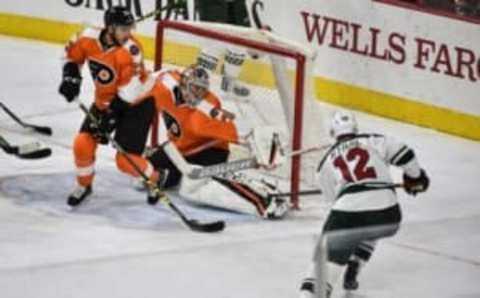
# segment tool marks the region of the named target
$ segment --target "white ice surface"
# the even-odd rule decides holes
[[[163,207],[151,208],[144,203],[144,195],[131,189],[128,179],[115,170],[112,149],[102,148],[98,155],[97,169],[99,173],[94,198],[74,213],[65,208],[64,201],[74,182],[71,142],[83,116],[74,105],[69,105],[57,94],[60,72],[61,46],[4,37],[0,37],[0,100],[28,121],[51,126],[54,130],[54,137],[42,137],[26,133],[0,111],[0,133],[14,144],[39,140],[52,147],[53,157],[39,161],[25,161],[0,153],[0,298],[25,297],[45,298],[68,297],[113,297],[284,298],[298,297],[298,286],[310,260],[315,236],[319,231],[326,212],[320,197],[306,203],[306,216],[295,215],[283,222],[264,222],[250,216],[199,208],[176,201],[189,214],[201,218],[226,218],[228,227],[223,233],[214,235],[197,234],[184,229]],[[398,235],[381,243],[360,278],[361,288],[357,293],[345,295],[338,284],[334,297],[454,297],[469,298],[480,297],[480,199],[478,194],[480,173],[480,144],[418,127],[357,113],[362,130],[390,134],[404,139],[415,148],[422,164],[431,176],[432,184],[429,192],[415,199],[400,193],[404,219],[402,228]],[[82,93],[87,100],[93,90],[86,88]],[[91,83],[86,78],[85,87]]]

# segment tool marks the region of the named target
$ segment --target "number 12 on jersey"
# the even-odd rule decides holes
[[[345,156],[341,155],[335,158],[333,165],[338,169],[339,169],[343,177],[347,182],[352,183],[356,181],[360,181],[366,179],[373,179],[377,177],[376,170],[372,167],[368,167],[367,165],[370,159],[370,155],[368,151],[358,147],[354,147],[356,148],[349,149]],[[353,172],[350,171],[349,164],[353,163]]]

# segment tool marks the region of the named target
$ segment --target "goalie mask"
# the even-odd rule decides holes
[[[338,138],[342,136],[355,134],[358,132],[357,123],[355,117],[351,112],[342,111],[335,112],[331,121],[330,130],[330,135],[335,138]]]
[[[206,70],[201,67],[197,66],[191,66],[183,71],[181,77],[180,84],[180,88],[183,98],[188,105],[195,106],[207,95],[209,88],[209,76]]]

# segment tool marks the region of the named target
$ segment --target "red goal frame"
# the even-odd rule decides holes
[[[155,71],[162,70],[163,58],[163,52],[164,34],[165,30],[175,30],[234,44],[251,48],[257,50],[271,53],[294,60],[296,64],[294,102],[294,114],[292,138],[292,151],[300,150],[302,146],[303,117],[306,59],[305,55],[297,51],[281,46],[268,44],[240,37],[206,28],[203,28],[183,22],[166,20],[158,21],[156,36],[155,65]],[[298,193],[300,190],[300,179],[301,159],[299,155],[292,157],[290,175],[292,196],[291,201],[295,209],[299,209],[299,198]],[[152,129],[152,145],[158,144],[158,118],[155,117]]]

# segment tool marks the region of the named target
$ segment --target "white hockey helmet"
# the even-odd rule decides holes
[[[330,129],[330,135],[335,138],[337,138],[344,135],[355,134],[358,132],[357,122],[353,113],[347,111],[341,110],[337,110],[334,114],[331,120]]]
[[[196,65],[192,65],[184,70],[181,75],[180,86],[185,100],[190,104],[194,105],[204,98],[209,90],[210,85],[210,81],[208,73],[205,69],[201,67]]]

